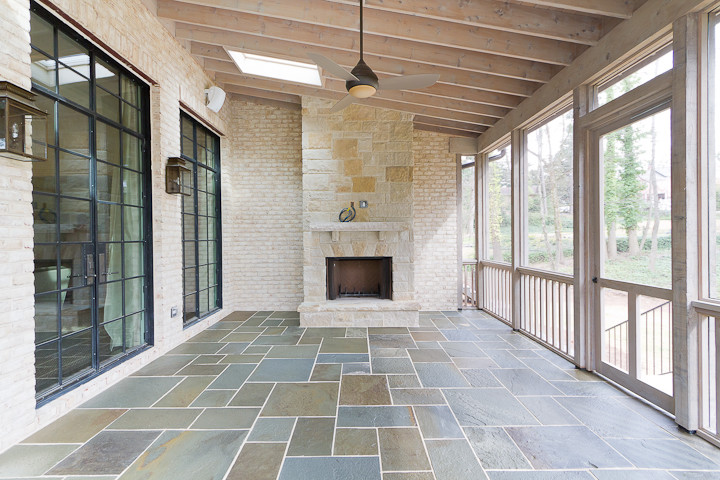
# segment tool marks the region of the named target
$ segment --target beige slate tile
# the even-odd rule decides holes
[[[335,435],[334,455],[378,455],[378,442],[376,429],[346,428],[337,428]]]
[[[417,428],[380,428],[378,432],[383,471],[401,471],[430,470],[430,465],[420,433]]]
[[[94,409],[90,410],[73,410],[58,420],[23,441],[23,443],[82,443],[87,441],[117,419],[127,411],[124,409]]]
[[[386,377],[383,375],[344,375],[341,382],[340,401],[340,405],[392,405]]]
[[[278,444],[256,443],[246,443],[243,447],[235,463],[225,480],[276,480],[285,452],[286,445],[283,443]]]

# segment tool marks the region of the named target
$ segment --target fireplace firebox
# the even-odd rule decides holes
[[[392,257],[328,257],[326,261],[327,271],[327,299],[332,300],[339,298],[367,297],[385,299],[392,299]]]

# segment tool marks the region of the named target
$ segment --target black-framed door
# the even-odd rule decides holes
[[[149,89],[117,64],[33,3],[31,25],[33,87],[39,108],[49,112],[49,161],[33,164],[33,183],[35,284],[36,399],[42,403],[67,388],[99,373],[151,343],[151,252],[149,163],[147,154]]]

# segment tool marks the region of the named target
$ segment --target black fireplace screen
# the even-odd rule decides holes
[[[392,257],[330,257],[326,259],[327,265],[327,299],[332,300],[345,297],[367,297],[385,299],[392,299]]]

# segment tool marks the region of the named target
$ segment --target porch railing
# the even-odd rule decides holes
[[[478,263],[481,267],[483,300],[481,308],[490,313],[497,318],[507,323],[511,323],[512,297],[512,265],[486,261],[482,261]]]
[[[462,308],[479,308],[478,285],[478,262],[474,260],[472,261],[463,261],[462,280]]]
[[[717,388],[720,383],[720,342],[720,306],[713,305],[699,306],[696,303],[695,307],[700,319],[700,332],[699,336],[700,348],[699,378],[700,382],[700,404],[699,433],[703,434],[716,445],[720,445],[720,404],[717,400]]]
[[[519,267],[519,271],[521,275],[521,310],[520,329],[556,350],[570,357],[574,356],[574,309],[573,276],[523,267]]]
[[[666,301],[640,314],[639,318],[641,350],[643,352],[641,370],[644,375],[649,376],[665,375],[673,373],[672,346],[672,302]],[[621,370],[628,371],[629,367],[628,342],[628,328],[629,324],[627,320],[605,330],[605,344],[607,361]]]

